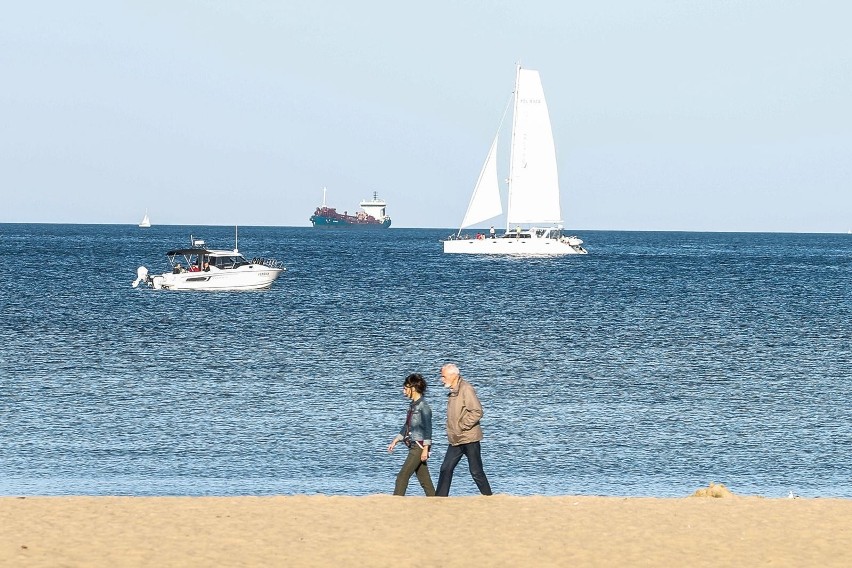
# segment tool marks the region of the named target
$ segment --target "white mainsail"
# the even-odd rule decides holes
[[[557,225],[562,223],[556,156],[549,115],[538,71],[519,68],[517,73],[509,179],[509,193],[507,211],[507,227],[519,225]]]
[[[139,224],[138,226],[141,228],[147,228],[151,227],[151,225],[147,210],[146,210],[145,214],[142,220]]]
[[[496,150],[499,138],[496,135],[480,173],[463,220],[461,225],[462,229],[502,214],[502,205],[500,197],[496,158]]]

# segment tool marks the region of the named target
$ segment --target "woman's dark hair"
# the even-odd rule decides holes
[[[425,380],[421,374],[417,373],[412,373],[405,378],[404,386],[411,387],[415,390],[422,395],[426,391],[427,385]]]

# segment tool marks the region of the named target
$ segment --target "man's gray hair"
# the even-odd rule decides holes
[[[442,367],[442,371],[443,370],[450,374],[455,374],[453,375],[459,376],[460,375],[460,371],[457,365],[453,363],[447,363]]]

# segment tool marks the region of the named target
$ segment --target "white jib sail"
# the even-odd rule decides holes
[[[539,73],[533,70],[518,69],[511,154],[511,162],[507,216],[507,226],[526,225],[553,225],[562,223],[556,156],[550,120]]]
[[[500,198],[496,159],[496,151],[498,138],[496,135],[481,171],[469,203],[467,211],[461,224],[461,228],[466,228],[499,215],[503,212]]]

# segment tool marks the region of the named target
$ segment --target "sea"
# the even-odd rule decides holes
[[[41,224],[0,224],[0,495],[360,495],[390,493],[406,452],[387,453],[387,446],[403,424],[408,403],[401,393],[405,376],[416,371],[426,377],[436,440],[429,468],[435,482],[445,449],[446,392],[439,380],[440,365],[454,361],[476,389],[484,409],[483,466],[496,493],[518,495],[686,496],[714,482],[742,495],[852,498],[852,235],[817,234],[580,231],[590,253],[551,259],[443,255],[441,241],[450,229],[318,230],[306,227],[239,227],[238,246],[245,256],[281,259],[288,269],[269,290],[246,292],[180,292],[131,287],[139,265],[157,273],[167,271],[166,250],[189,245],[191,234],[214,248],[234,248],[235,227]],[[464,459],[456,469],[451,495],[477,495]],[[408,494],[423,495],[414,477]]]

